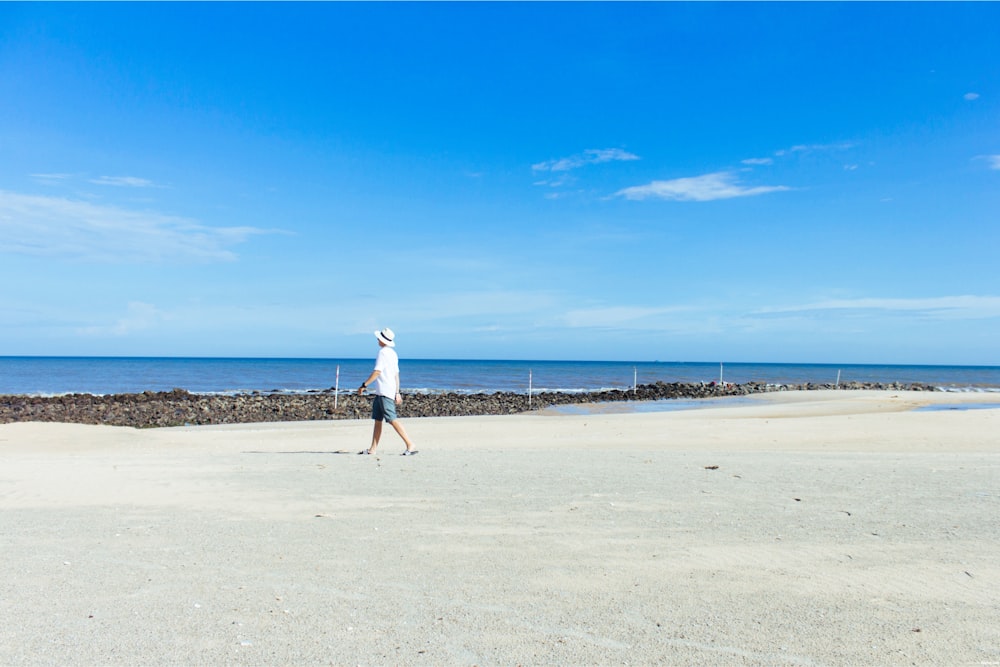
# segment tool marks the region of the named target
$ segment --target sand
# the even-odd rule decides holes
[[[421,454],[403,458],[401,441],[388,429],[377,456],[357,456],[370,437],[369,420],[154,429],[23,423],[0,426],[0,665],[623,665],[1000,665],[1000,395],[844,391],[767,394],[729,406],[663,413],[566,415],[547,412],[517,416],[410,419],[405,423]],[[993,402],[998,408],[914,411],[920,405],[959,406]]]

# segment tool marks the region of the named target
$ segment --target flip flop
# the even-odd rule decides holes
[[[415,455],[419,452],[416,450],[407,450],[402,453],[401,456],[410,456]]]

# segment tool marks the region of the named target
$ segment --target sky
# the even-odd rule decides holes
[[[32,3],[3,3],[0,13],[0,355],[193,356],[361,358],[374,355],[374,330],[394,328],[401,357],[419,358],[1000,365],[1000,4],[994,3]]]

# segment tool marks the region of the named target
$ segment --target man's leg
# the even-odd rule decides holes
[[[396,419],[391,422],[391,425],[403,440],[406,446],[406,451],[413,451],[413,443],[409,438],[400,420]]]
[[[371,445],[368,451],[370,454],[374,454],[380,439],[382,431],[382,420],[375,420],[374,423],[372,441]]]

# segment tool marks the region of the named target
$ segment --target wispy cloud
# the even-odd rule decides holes
[[[1000,155],[990,155],[985,157],[989,163],[991,169],[996,170],[1000,170]]]
[[[968,92],[962,97],[967,101],[974,101],[978,99],[979,99],[980,95],[978,93],[972,92]]]
[[[665,330],[670,327],[671,321],[666,319],[682,311],[690,311],[691,307],[683,306],[610,306],[571,310],[565,313],[560,324],[573,328],[630,329],[640,330],[645,329]]]
[[[745,303],[716,303],[657,305],[640,304],[570,309],[558,316],[553,324],[559,328],[588,329],[593,331],[636,332],[653,332],[690,335],[699,335],[741,331],[749,333],[779,332],[882,331],[887,325],[894,332],[904,321],[916,327],[938,321],[948,328],[958,321],[972,322],[1000,318],[1000,296],[949,296],[927,298],[877,298],[833,299],[786,306],[766,306],[748,310]]]
[[[168,317],[153,305],[141,302],[132,302],[128,304],[126,314],[111,324],[84,327],[77,330],[79,334],[87,336],[108,336],[121,337],[151,328]]]
[[[31,178],[41,183],[49,185],[61,184],[72,178],[73,174],[59,173],[40,173],[38,174],[30,174]]]
[[[857,142],[846,141],[827,144],[801,144],[793,146],[788,149],[782,149],[774,152],[774,156],[781,157],[797,153],[810,153],[821,152],[842,151],[851,149],[857,146]]]
[[[740,163],[749,166],[767,166],[775,163],[775,158],[782,158],[787,159],[797,155],[804,155],[841,152],[855,148],[858,144],[852,141],[845,141],[826,144],[798,144],[787,148],[774,151],[773,157],[764,157],[744,159]]]
[[[162,187],[156,185],[151,181],[147,179],[129,176],[102,176],[88,181],[93,184],[117,187],[147,188],[152,187]]]
[[[790,190],[788,186],[747,186],[740,183],[736,172],[727,171],[692,177],[661,181],[654,181],[646,185],[629,187],[618,191],[615,195],[631,200],[656,199],[678,201],[695,201],[702,202],[752,196]]]
[[[18,194],[0,190],[0,252],[48,256],[61,256],[94,261],[137,262],[178,260],[185,261],[215,261],[236,259],[231,247],[253,235],[272,232],[251,227],[208,227],[191,219],[167,215],[153,211],[133,210],[65,198]]]
[[[532,183],[537,186],[546,186],[554,188],[569,186],[576,183],[575,177],[568,173],[560,173],[557,177],[539,180]],[[557,197],[562,195],[555,194],[545,195],[550,196]]]
[[[613,148],[611,149],[589,149],[573,156],[546,161],[532,165],[532,169],[537,172],[561,172],[568,171],[589,165],[617,161],[627,161],[640,160],[639,156],[621,149]]]
[[[815,314],[825,312],[835,312],[842,315],[853,313],[905,313],[916,314],[928,319],[980,319],[1000,317],[1000,296],[986,296],[962,295],[953,296],[922,298],[878,298],[834,299],[798,305],[777,307],[769,307],[758,310],[755,314],[768,315],[795,314]]]
[[[70,184],[75,181],[88,183],[94,185],[106,186],[122,188],[162,188],[167,187],[144,178],[133,176],[103,176],[90,178],[82,174],[60,173],[38,173],[30,175],[35,181],[48,185]]]

